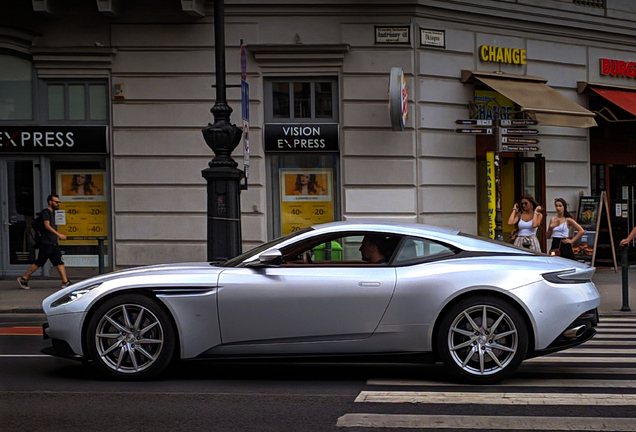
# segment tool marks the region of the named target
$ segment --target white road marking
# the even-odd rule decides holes
[[[361,391],[354,402],[367,403],[415,403],[438,404],[471,404],[504,405],[567,405],[590,406],[636,406],[636,394],[588,394],[582,393],[578,394],[570,393],[522,393],[512,392],[508,393],[464,392],[439,392]],[[635,419],[632,425],[636,425]]]
[[[629,348],[621,349],[613,349],[609,348],[605,349],[600,349],[596,347],[592,347],[586,348],[583,346],[579,346],[575,348],[570,348],[566,350],[562,351],[562,353],[573,354],[602,354],[600,353],[609,354],[636,354],[636,349],[627,349]]]
[[[636,341],[624,341],[622,340],[618,341],[599,339],[596,338],[587,342],[577,347],[582,348],[589,346],[606,345],[610,346],[611,345],[623,346],[628,347],[636,347]],[[570,350],[565,350],[568,351]]]
[[[574,357],[544,356],[542,357],[538,357],[526,360],[523,362],[538,363],[636,363],[636,358],[598,357],[591,356],[581,357]]]
[[[636,375],[636,368],[616,368],[582,367],[565,367],[555,366],[551,367],[547,366],[527,365],[522,364],[518,370],[519,373],[529,373],[562,374],[560,375],[569,374],[618,374],[627,376],[630,375]]]
[[[600,328],[596,331],[600,334],[621,333],[629,333],[636,334],[636,329],[635,327],[627,328],[608,328],[604,327],[606,328]]]
[[[481,385],[480,388],[485,387],[577,387],[586,387],[593,388],[597,387],[630,388],[636,388],[636,380],[629,380],[583,379],[579,380],[575,379],[523,379],[514,377],[493,385]],[[461,386],[462,384],[451,382],[436,381],[416,380],[399,380],[377,379],[369,379],[366,385],[373,386],[422,386],[426,387],[435,386]]]
[[[605,334],[597,332],[597,333],[592,340],[607,339],[636,339],[636,332],[635,330],[634,334]]]
[[[42,358],[46,357],[49,358],[53,358],[49,355],[40,354],[38,355],[16,354],[0,354],[0,358]]]
[[[580,431],[634,431],[635,422],[633,418],[567,417],[509,416],[469,416],[382,414],[346,414],[338,419],[336,426],[341,427],[398,428],[441,429],[515,430]]]

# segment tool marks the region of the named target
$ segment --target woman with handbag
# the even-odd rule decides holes
[[[536,235],[538,227],[541,225],[543,218],[542,208],[531,195],[527,194],[522,196],[520,203],[515,203],[512,212],[509,217],[508,225],[516,225],[518,234],[514,242],[514,246],[521,246],[541,253],[541,249]]]
[[[549,252],[550,255],[556,255],[570,259],[575,260],[572,245],[575,242],[586,232],[573,218],[567,209],[567,204],[565,200],[561,198],[556,198],[554,202],[557,215],[551,219],[547,232],[547,236],[552,238],[551,250]],[[570,240],[569,235],[570,229],[575,230],[575,235]]]

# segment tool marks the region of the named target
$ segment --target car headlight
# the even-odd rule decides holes
[[[68,304],[82,297],[88,293],[92,290],[100,286],[102,284],[100,283],[93,285],[83,288],[74,290],[68,293],[56,300],[51,304],[51,307],[56,307]]]

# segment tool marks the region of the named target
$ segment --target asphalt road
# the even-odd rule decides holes
[[[622,319],[602,323],[594,344],[526,362],[512,378],[496,386],[466,386],[453,381],[441,366],[398,365],[186,362],[178,364],[157,381],[128,383],[103,381],[92,369],[77,362],[43,356],[38,351],[47,344],[37,333],[40,316],[0,315],[0,431],[237,431],[320,431],[489,430],[636,430],[636,323]]]

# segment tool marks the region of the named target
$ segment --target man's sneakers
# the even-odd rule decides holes
[[[28,280],[21,276],[17,278],[17,280],[19,283],[22,289],[28,290],[30,288],[28,284]]]
[[[67,279],[67,282],[63,283],[62,282],[61,288],[65,288],[71,285],[73,283],[69,280],[71,279]]]

